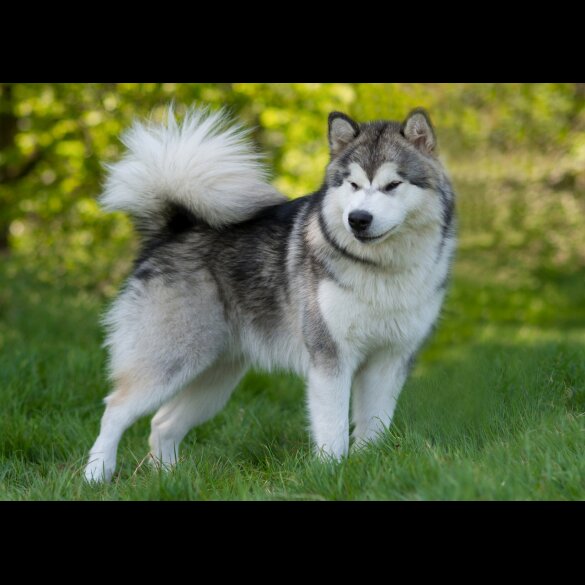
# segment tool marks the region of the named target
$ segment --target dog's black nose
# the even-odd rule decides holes
[[[369,212],[361,210],[357,210],[350,213],[348,217],[348,221],[350,226],[354,232],[361,232],[367,229],[370,225],[372,221],[373,217]]]

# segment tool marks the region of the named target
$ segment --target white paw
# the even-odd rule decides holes
[[[154,455],[151,451],[148,456],[148,461],[151,466],[157,469],[161,469],[166,472],[170,471],[176,464],[176,459],[174,455],[161,458]]]
[[[166,470],[168,470],[175,466],[178,460],[179,441],[167,439],[162,436],[158,433],[152,433],[149,439],[149,444],[151,448],[149,455],[149,464],[155,467],[161,467]]]
[[[374,439],[368,439],[360,437],[355,439],[349,450],[350,455],[356,453],[363,451],[369,447],[374,443]]]
[[[98,455],[90,455],[88,464],[85,469],[85,479],[90,483],[94,483],[109,482],[115,470],[115,463],[109,463],[102,457]]]
[[[356,426],[352,435],[353,443],[352,447],[350,449],[350,453],[360,451],[369,447],[377,443],[382,439],[387,428],[378,424],[372,424],[366,427],[362,427]]]
[[[340,462],[348,453],[348,449],[346,445],[339,446],[335,447],[328,445],[324,445],[316,449],[316,454],[319,460],[323,462]]]

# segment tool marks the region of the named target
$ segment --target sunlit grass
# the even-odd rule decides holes
[[[221,415],[190,434],[184,444],[179,465],[171,474],[162,474],[143,461],[147,451],[148,421],[144,419],[128,431],[121,444],[118,471],[111,485],[96,487],[85,486],[81,472],[86,454],[96,435],[107,386],[98,317],[104,303],[88,293],[17,278],[2,280],[0,381],[3,414],[0,420],[0,498],[5,499],[536,499],[582,499],[585,495],[585,329],[582,322],[568,331],[545,322],[530,325],[514,319],[487,321],[457,306],[459,298],[481,294],[481,288],[462,279],[458,272],[439,332],[423,353],[400,399],[394,426],[375,447],[354,454],[340,465],[320,464],[312,458],[307,434],[302,381],[294,376],[249,373]],[[490,297],[505,312],[505,289]]]

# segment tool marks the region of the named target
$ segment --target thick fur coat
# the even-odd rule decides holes
[[[313,443],[318,456],[339,459],[347,454],[350,444],[350,410],[355,446],[365,445],[390,425],[398,397],[418,350],[437,321],[445,293],[455,242],[454,193],[445,170],[437,156],[434,130],[424,110],[413,110],[403,123],[382,121],[359,124],[337,111],[329,116],[330,161],[319,191],[291,202],[268,185],[259,157],[239,126],[229,123],[223,114],[193,109],[179,125],[171,111],[166,125],[137,124],[123,137],[128,150],[123,159],[111,166],[102,201],[107,209],[122,209],[132,214],[144,241],[133,272],[106,317],[113,391],[107,398],[100,433],[91,451],[85,474],[89,481],[109,480],[115,469],[117,445],[124,431],[138,418],[155,411],[150,439],[152,459],[166,467],[176,462],[180,442],[191,428],[208,420],[224,406],[241,377],[251,366],[292,370],[306,378],[308,407]]]

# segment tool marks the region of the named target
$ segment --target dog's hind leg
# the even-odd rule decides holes
[[[223,307],[217,300],[217,290],[203,272],[192,273],[193,281],[176,282],[170,285],[162,281],[144,284],[132,281],[114,305],[107,318],[111,330],[107,340],[111,350],[111,376],[114,382],[114,392],[106,398],[106,407],[101,423],[100,433],[90,453],[84,476],[90,481],[110,480],[115,468],[117,446],[125,430],[140,417],[149,414],[167,402],[187,384],[207,369],[224,352],[228,329],[223,316]]]
[[[161,402],[173,395],[181,387],[177,380],[171,383],[155,378],[147,379],[143,372],[137,371],[130,371],[117,377],[113,391],[106,399],[106,408],[101,421],[100,432],[90,452],[85,470],[85,476],[88,481],[109,481],[115,469],[117,448],[124,431],[139,418],[150,413],[160,406]]]
[[[167,467],[177,463],[179,445],[190,429],[203,423],[215,416],[225,405],[246,370],[246,366],[241,361],[227,358],[221,358],[200,375],[177,395],[160,408],[152,420],[149,442],[154,463]]]

